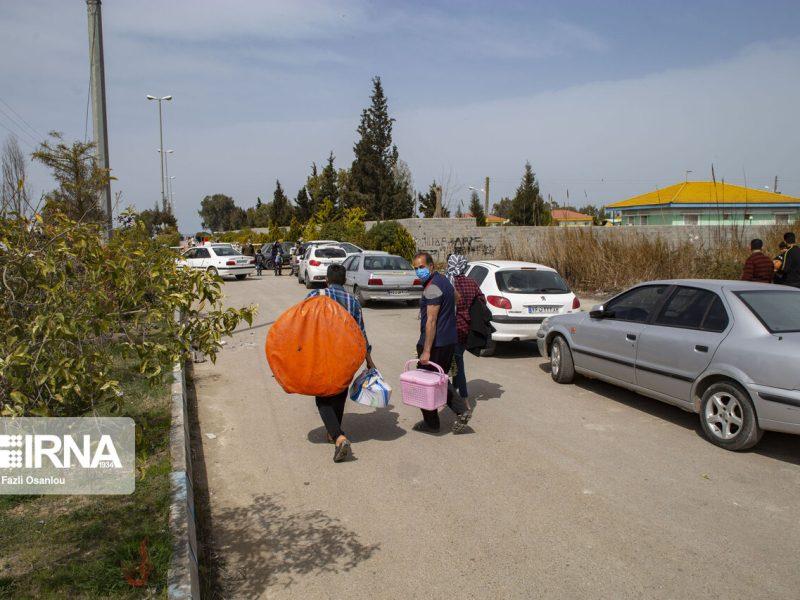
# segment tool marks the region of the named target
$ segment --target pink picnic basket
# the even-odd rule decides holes
[[[402,398],[404,404],[428,410],[435,410],[445,405],[447,400],[448,378],[440,366],[432,362],[428,363],[439,371],[436,372],[420,369],[409,369],[410,365],[417,363],[418,359],[413,359],[406,362],[404,372],[400,375]]]

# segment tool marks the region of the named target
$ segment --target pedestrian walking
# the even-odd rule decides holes
[[[335,444],[333,462],[343,462],[351,453],[351,444],[342,428],[344,409],[349,389],[346,388],[340,392],[328,397],[315,397],[316,405],[326,430],[328,442]],[[327,288],[314,290],[309,293],[306,298],[324,295],[328,296],[346,309],[358,324],[364,336],[367,345],[366,364],[369,369],[374,369],[375,365],[371,357],[371,349],[365,329],[361,306],[356,297],[345,291],[343,286],[346,278],[346,270],[341,264],[331,264],[326,271]]]
[[[785,253],[782,266],[783,284],[794,287],[800,288],[800,248],[796,244],[796,235],[792,232],[788,232],[784,234],[784,240],[788,247]]]
[[[435,270],[433,259],[429,253],[421,252],[414,257],[413,265],[417,276],[423,284],[423,293],[420,302],[420,336],[416,347],[421,369],[435,370],[429,363],[434,362],[446,372],[450,369],[458,339],[456,320],[456,291],[445,276]],[[461,433],[471,418],[471,411],[460,398],[453,393],[452,386],[448,386],[447,405],[457,416],[452,428],[453,433]],[[440,422],[438,411],[422,409],[423,420],[413,426],[414,431],[429,432],[439,432]]]
[[[462,401],[467,407],[472,408],[469,401],[467,381],[465,372],[464,355],[471,326],[471,307],[476,300],[485,304],[485,298],[479,287],[475,281],[465,276],[468,266],[468,261],[463,255],[453,254],[448,259],[448,264],[445,275],[456,291],[456,313],[457,343],[455,348],[454,357],[456,372],[453,383]]]
[[[262,245],[256,253],[255,257],[256,271],[258,276],[261,277],[266,261],[267,260],[264,254],[264,249],[265,245]]]
[[[774,268],[772,260],[763,252],[763,241],[757,238],[750,241],[751,254],[745,261],[742,274],[741,279],[745,281],[772,283],[774,274]]]

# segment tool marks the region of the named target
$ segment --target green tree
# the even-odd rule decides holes
[[[323,202],[326,199],[331,200],[335,208],[339,208],[338,174],[334,166],[334,155],[331,150],[326,165],[321,172],[320,193],[320,197]]]
[[[362,111],[361,120],[358,129],[359,138],[354,147],[354,160],[350,171],[351,187],[349,191],[348,204],[361,207],[366,211],[367,219],[381,219],[402,218],[410,216],[413,211],[413,196],[411,188],[404,184],[401,174],[397,170],[399,155],[397,148],[392,143],[392,129],[394,120],[389,116],[387,100],[379,77],[374,77],[370,106]]]
[[[471,197],[469,208],[470,213],[475,217],[477,226],[481,227],[486,226],[486,217],[484,209],[477,192],[473,190]]]
[[[401,224],[396,221],[384,221],[375,224],[366,234],[366,242],[369,247],[376,250],[380,250],[401,256],[411,261],[416,251],[416,244],[413,237]]]
[[[148,236],[156,235],[164,232],[173,230],[177,231],[177,221],[174,215],[169,211],[163,212],[156,201],[154,208],[141,211],[135,218],[143,223]]]
[[[582,210],[584,213],[593,217],[593,225],[602,225],[607,218],[603,205],[598,207],[594,205],[590,204],[585,206]]]
[[[231,214],[235,212],[236,206],[233,198],[224,194],[217,193],[210,196],[206,196],[201,202],[201,208],[198,212],[202,223],[203,228],[209,229],[213,231],[222,231],[227,229],[230,222]]]
[[[522,179],[512,203],[511,220],[514,225],[548,225],[550,221],[550,212],[539,192],[539,184],[529,162],[526,162]]]
[[[307,187],[303,186],[298,191],[295,200],[295,217],[299,223],[306,223],[313,215],[311,198],[307,191]]]
[[[498,202],[494,204],[493,209],[493,215],[506,219],[510,219],[512,212],[512,201],[509,197],[504,197]]]
[[[269,206],[261,201],[259,196],[255,207],[250,207],[246,209],[246,225],[249,227],[255,227],[264,228],[269,226]]]
[[[288,226],[292,217],[292,207],[287,196],[285,194],[279,180],[276,180],[276,187],[273,196],[273,200],[270,206],[270,220],[272,225],[279,226]]]
[[[95,158],[95,144],[76,141],[69,145],[65,143],[62,134],[54,131],[50,133],[51,140],[45,140],[33,154],[33,158],[50,168],[58,187],[46,196],[45,214],[50,214],[55,211],[61,212],[71,219],[77,221],[102,222],[105,216],[100,206],[100,195],[112,178],[108,169],[101,168]]]

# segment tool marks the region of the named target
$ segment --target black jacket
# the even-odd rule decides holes
[[[783,276],[783,284],[795,287],[800,287],[800,246],[795,245],[788,250],[785,255],[782,268]]]
[[[492,334],[495,330],[491,324],[492,316],[491,312],[485,304],[478,298],[474,299],[470,308],[470,329],[466,343],[466,350],[477,356],[480,356],[480,351],[487,346]]]

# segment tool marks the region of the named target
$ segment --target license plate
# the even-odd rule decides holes
[[[558,312],[562,307],[558,305],[533,305],[531,306],[527,306],[529,314],[536,313],[554,314]]]
[[[247,264],[248,261],[245,259],[243,260],[237,260],[237,264]]]
[[[405,292],[402,290],[389,290],[388,293],[390,295],[403,295]]]

